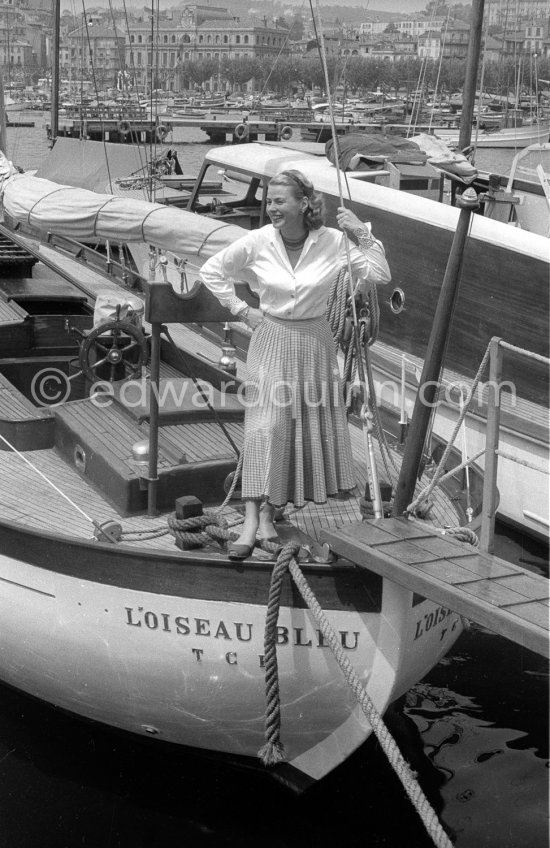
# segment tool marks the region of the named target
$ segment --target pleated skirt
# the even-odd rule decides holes
[[[283,506],[290,502],[301,508],[308,500],[323,504],[328,497],[355,489],[353,465],[347,420],[333,338],[325,318],[289,321],[266,316],[252,335],[247,360],[249,376],[245,391],[245,421],[242,478],[242,498],[266,500],[275,506]]]

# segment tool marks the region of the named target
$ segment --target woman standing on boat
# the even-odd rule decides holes
[[[342,231],[324,226],[323,198],[301,172],[287,169],[272,179],[268,188],[267,211],[272,223],[249,233],[208,260],[201,269],[201,279],[223,305],[253,329],[247,360],[248,371],[242,475],[242,497],[245,504],[245,520],[239,539],[229,547],[229,557],[242,560],[250,555],[256,537],[275,538],[274,509],[290,502],[301,508],[308,499],[323,504],[328,496],[355,489],[354,468],[333,338],[325,314],[330,286],[339,270],[347,263],[345,240]],[[391,279],[382,244],[372,236],[369,224],[363,224],[351,210],[340,207],[336,216],[339,226],[357,239],[359,247],[350,243],[350,257],[353,274],[362,281],[385,283]],[[252,282],[260,295],[260,309],[253,309],[235,295],[235,280]]]

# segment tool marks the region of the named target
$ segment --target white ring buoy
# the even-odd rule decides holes
[[[160,123],[156,128],[156,137],[158,141],[163,142],[168,134],[168,127]]]
[[[282,128],[280,136],[281,140],[290,140],[293,136],[293,129],[292,127],[287,125],[288,126],[286,126]]]
[[[118,132],[121,136],[126,137],[130,133],[131,129],[130,123],[123,120],[118,122],[117,127]]]
[[[248,126],[244,123],[240,123],[235,127],[234,131],[234,135],[236,139],[241,140],[246,139],[249,133]]]

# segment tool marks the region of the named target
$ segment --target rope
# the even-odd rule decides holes
[[[525,357],[535,360],[544,364],[548,365],[550,362],[549,358],[544,356],[517,346],[511,344],[503,341],[504,340],[499,340],[499,345],[506,350],[514,352],[520,354]]]
[[[526,460],[521,460],[514,455],[500,449],[499,448],[496,452],[498,456],[512,461],[520,465],[531,469],[543,474],[548,475],[550,474],[550,469],[539,466]]]
[[[479,539],[475,532],[469,528],[461,526],[462,527],[457,527],[447,528],[442,531],[442,535],[446,535],[451,536],[459,540],[470,544],[475,547],[479,547]]]
[[[163,526],[156,528],[152,528],[148,530],[143,530],[125,531],[121,533],[120,538],[121,541],[144,541],[150,539],[159,538],[170,533],[168,526]]]
[[[413,773],[403,757],[377,709],[373,703],[339,642],[335,632],[316,599],[296,561],[297,545],[287,544],[282,550],[273,571],[267,611],[264,642],[265,652],[267,705],[266,710],[266,743],[258,753],[265,765],[273,765],[284,759],[284,749],[280,739],[280,699],[276,650],[276,629],[279,609],[282,580],[287,568],[308,607],[312,613],[326,643],[331,649],[337,663],[369,722],[388,759],[424,824],[434,844],[440,848],[452,848],[452,844]]]
[[[490,342],[481,361],[481,362],[473,382],[469,399],[461,410],[451,436],[445,448],[436,470],[431,481],[407,507],[405,513],[412,514],[421,502],[427,498],[439,483],[445,471],[445,465],[469,408],[482,375],[489,359],[490,351]],[[454,474],[458,469],[453,469]]]
[[[7,439],[4,435],[0,434],[0,438],[8,447],[12,451],[22,460],[39,476],[60,495],[79,513],[88,521],[93,525],[96,526],[96,522],[66,494],[20,451]]]
[[[473,456],[462,462],[438,478],[438,482],[441,483],[454,476],[462,470],[467,467],[471,465],[485,453],[485,449],[482,449]]]
[[[203,515],[178,520],[175,513],[170,514],[167,519],[169,531],[173,536],[181,549],[188,550],[204,546],[214,540],[220,543],[225,543],[236,536],[230,530],[228,521],[224,516],[219,514],[219,510],[207,509]]]
[[[378,335],[380,311],[376,287],[371,281],[365,300],[365,304],[359,311],[364,313],[359,319],[359,344],[366,370],[369,405],[375,435],[379,444],[383,463],[388,480],[394,484],[398,476],[398,469],[386,438],[380,419],[378,409],[374,400],[376,396],[372,367],[368,353],[368,347],[376,341]],[[346,338],[346,320],[352,320],[349,312],[347,291],[349,274],[346,268],[342,268],[331,285],[325,316],[333,334],[336,350],[341,349],[345,355],[342,380],[345,399],[348,407],[351,400],[351,393],[348,389],[354,381],[357,371],[356,350],[352,342],[352,336]],[[360,245],[362,236],[355,236]]]
[[[284,760],[285,756],[284,749],[280,739],[280,697],[276,648],[276,631],[279,614],[282,580],[300,547],[292,542],[283,546],[275,565],[272,574],[268,600],[264,636],[265,672],[266,696],[267,702],[265,720],[265,730],[266,744],[259,750],[258,755],[265,766],[272,766]]]
[[[347,269],[342,267],[330,287],[325,315],[326,319],[329,324],[335,342],[336,350],[341,344],[343,339],[345,324],[347,300],[347,278],[346,280]]]
[[[230,533],[229,527],[242,523],[243,516],[232,522],[222,513],[232,497],[240,475],[243,461],[243,453],[241,452],[230,488],[222,504],[214,509],[205,509],[202,515],[179,520],[173,512],[167,518],[167,526],[161,526],[144,530],[136,530],[121,532],[120,541],[142,541],[161,537],[169,533],[173,536],[181,549],[189,550],[205,546],[213,541],[224,543],[237,537],[236,533]],[[262,539],[257,544],[268,552],[274,553],[280,549],[280,545]]]

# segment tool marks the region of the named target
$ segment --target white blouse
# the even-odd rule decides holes
[[[260,310],[275,317],[294,320],[324,316],[330,286],[339,270],[347,265],[344,233],[334,228],[322,227],[309,233],[301,254],[293,269],[289,260],[279,231],[270,224],[257,230],[251,231],[207,260],[200,271],[201,279],[221,303],[235,315],[248,305],[235,295],[234,281],[247,281],[260,297]],[[377,283],[388,283],[391,277],[382,244],[371,236],[366,247],[358,247],[349,241],[352,270],[356,278]],[[365,225],[366,234],[370,236],[370,225]]]

